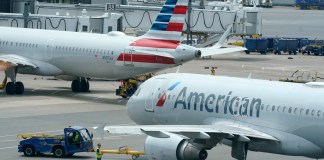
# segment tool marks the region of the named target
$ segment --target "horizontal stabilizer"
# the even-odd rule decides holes
[[[225,48],[221,48],[225,43],[226,40],[229,35],[233,25],[231,24],[223,34],[217,43],[211,47],[203,48],[199,48],[202,54],[202,57],[215,55],[229,53],[241,51],[247,50],[246,48],[242,47]]]
[[[216,48],[211,47],[207,48],[201,48],[200,50],[202,55],[200,56],[202,57],[215,55],[229,53],[242,51],[247,50],[246,48],[242,47],[225,48],[220,48],[218,49]]]

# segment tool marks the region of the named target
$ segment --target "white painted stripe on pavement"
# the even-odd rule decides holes
[[[8,149],[19,148],[17,146],[13,146],[11,147],[4,147],[0,148],[0,150]]]
[[[31,91],[33,92],[39,89],[40,88],[36,88]]]

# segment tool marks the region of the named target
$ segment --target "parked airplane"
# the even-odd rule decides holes
[[[6,94],[23,94],[24,90],[24,84],[16,80],[16,73],[50,76],[67,75],[81,77],[73,81],[71,87],[74,92],[89,91],[89,83],[85,77],[113,79],[124,79],[133,77],[137,75],[156,71],[183,63],[194,59],[203,56],[239,51],[244,50],[242,47],[232,48],[220,48],[231,29],[231,26],[227,29],[219,43],[212,47],[198,49],[187,45],[183,45],[179,42],[182,38],[182,31],[187,10],[188,0],[167,0],[154,22],[150,30],[144,35],[140,37],[135,37],[127,36],[120,32],[112,32],[107,35],[57,31],[16,28],[0,27],[0,69],[5,71],[7,76],[12,80],[6,84]]]
[[[221,142],[232,147],[231,156],[239,160],[246,160],[248,150],[294,156],[303,156],[313,158],[324,158],[324,139],[322,135],[324,131],[324,100],[322,96],[324,89],[324,83],[313,82],[302,84],[273,81],[193,74],[174,73],[156,76],[143,83],[127,103],[127,112],[130,118],[139,125],[129,126],[101,126],[96,129],[112,133],[135,134],[145,134],[149,135],[145,143],[145,152],[149,159],[164,160],[203,160],[207,158],[207,152]]]

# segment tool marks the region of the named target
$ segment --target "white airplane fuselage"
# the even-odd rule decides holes
[[[154,77],[142,84],[138,90],[130,99],[127,105],[127,110],[130,118],[139,124],[146,125],[154,125],[158,124],[167,125],[209,125],[226,124],[254,129],[277,138],[279,142],[264,141],[256,142],[251,141],[249,144],[249,150],[288,155],[320,158],[324,158],[324,139],[322,135],[324,132],[324,100],[323,95],[324,89],[323,85],[287,83],[283,82],[238,78],[206,75],[188,74],[167,74]],[[230,145],[226,139],[223,143]]]
[[[104,78],[111,79],[121,79],[134,77],[134,76],[163,69],[172,66],[180,64],[188,60],[196,58],[193,54],[185,56],[178,61],[176,55],[174,59],[153,55],[149,55],[144,53],[144,57],[134,55],[127,58],[124,54],[133,54],[131,43],[138,38],[127,36],[116,32],[111,35],[84,33],[57,31],[43,30],[16,28],[0,27],[0,54],[4,53],[9,54],[23,56],[30,62],[39,67],[35,69],[25,68],[18,68],[19,73],[54,76],[61,75],[70,75],[84,77]],[[162,51],[167,52],[162,48],[152,48],[147,51]],[[194,51],[193,47],[182,45],[177,48],[185,47]],[[140,60],[145,59],[144,62]]]

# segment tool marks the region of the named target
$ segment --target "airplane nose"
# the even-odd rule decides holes
[[[130,119],[132,119],[135,123],[140,124],[142,123],[142,119],[141,118],[143,113],[142,112],[140,104],[142,103],[138,102],[138,99],[134,98],[133,99],[133,95],[128,101],[126,105],[126,111]]]

